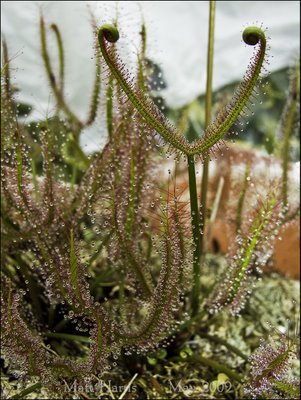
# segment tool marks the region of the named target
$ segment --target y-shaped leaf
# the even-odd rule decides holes
[[[263,30],[257,27],[253,26],[246,28],[243,33],[243,39],[245,43],[253,46],[259,44],[253,60],[250,63],[244,78],[230,103],[219,113],[214,121],[208,126],[201,139],[189,143],[170,123],[152,101],[144,92],[140,90],[128,79],[129,75],[124,65],[108,45],[107,42],[114,43],[118,41],[119,37],[119,33],[116,27],[105,23],[98,31],[98,40],[104,58],[112,73],[123,90],[129,99],[148,125],[154,129],[161,137],[175,149],[188,156],[201,155],[205,153],[209,150],[227,133],[238,117],[246,105],[259,78],[265,55],[266,45],[266,38]]]

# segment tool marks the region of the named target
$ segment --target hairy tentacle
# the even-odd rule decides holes
[[[59,55],[59,67],[60,87],[60,91],[63,92],[64,88],[65,67],[64,54],[64,50],[63,43],[60,31],[57,25],[55,24],[51,24],[51,28],[54,33],[56,37],[57,44]]]
[[[280,210],[275,194],[270,193],[268,197],[263,203],[258,205],[256,212],[251,224],[237,238],[237,243],[231,252],[231,249],[227,257],[229,261],[229,266],[222,275],[220,283],[211,295],[207,303],[211,309],[211,312],[215,312],[227,305],[233,315],[237,315],[245,305],[246,298],[249,296],[252,286],[251,281],[253,280],[251,273],[255,268],[259,273],[266,260],[264,256],[268,255],[271,241],[270,238],[277,233],[277,221],[279,221],[279,214]]]
[[[163,231],[162,265],[158,281],[149,303],[149,311],[142,324],[135,329],[124,326],[121,336],[125,346],[133,347],[142,346],[149,348],[154,347],[161,339],[168,328],[168,324],[172,321],[180,304],[179,300],[181,292],[181,282],[186,263],[183,258],[183,254],[181,250],[181,231],[176,221],[180,219],[179,209],[171,204],[171,208],[167,213],[167,218],[164,222]]]
[[[92,124],[95,120],[97,113],[99,103],[99,99],[101,88],[101,68],[100,57],[100,53],[98,50],[96,53],[95,78],[94,83],[92,94],[90,108],[88,117],[86,123],[85,121],[85,126],[88,126]]]
[[[55,97],[59,107],[63,110],[68,118],[73,121],[76,126],[82,127],[82,123],[77,117],[70,109],[66,103],[64,97],[62,90],[62,80],[59,87],[58,85],[53,71],[50,59],[47,46],[46,33],[45,23],[42,14],[40,20],[40,32],[41,50],[42,56],[50,85]],[[61,50],[59,50],[60,56],[61,58]],[[62,69],[60,73],[62,74]]]
[[[128,79],[128,73],[124,65],[106,43],[116,43],[119,38],[119,33],[116,27],[105,23],[98,31],[98,40],[104,58],[112,73],[123,90],[129,99],[148,125],[152,127],[160,136],[174,148],[189,156],[204,154],[214,146],[229,130],[246,105],[259,78],[263,62],[265,57],[266,43],[265,33],[260,28],[253,26],[246,28],[243,33],[243,39],[246,44],[254,46],[258,44],[258,47],[243,80],[230,103],[218,114],[216,118],[208,127],[205,131],[201,139],[189,143],[171,124],[145,93],[135,87]]]

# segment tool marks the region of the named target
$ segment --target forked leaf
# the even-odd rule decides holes
[[[201,155],[208,151],[228,132],[239,116],[248,102],[254,88],[258,81],[265,56],[266,46],[266,39],[264,31],[260,28],[253,26],[246,28],[243,33],[243,39],[245,43],[253,46],[259,44],[253,60],[250,63],[244,79],[241,83],[231,102],[218,114],[216,118],[208,127],[200,139],[190,143],[176,130],[155,105],[152,100],[129,79],[130,76],[125,66],[118,57],[112,47],[108,46],[108,43],[116,43],[119,39],[119,33],[117,29],[114,25],[105,24],[101,26],[98,32],[98,39],[101,50],[106,63],[109,67],[114,77],[131,102],[147,124],[152,128],[170,145],[172,149],[177,150],[188,156]]]

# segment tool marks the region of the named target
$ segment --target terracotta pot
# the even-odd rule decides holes
[[[235,240],[236,235],[234,224],[239,194],[244,177],[246,164],[250,164],[250,175],[254,191],[249,192],[246,201],[251,204],[256,196],[266,196],[270,189],[275,189],[275,181],[281,186],[281,164],[279,160],[262,152],[236,145],[229,145],[227,150],[223,151],[223,156],[218,156],[216,161],[211,162],[209,166],[210,174],[208,193],[208,208],[212,209],[219,183],[223,178],[223,186],[215,220],[210,229],[207,245],[207,249],[212,252],[226,254],[230,246]],[[273,245],[272,268],[277,271],[295,279],[300,278],[300,217],[282,227],[278,235],[282,240],[276,239]],[[299,173],[290,165],[289,186],[289,204],[291,209],[297,209],[299,205]],[[189,196],[187,166],[181,163],[178,167],[175,184],[181,194],[181,201],[187,202],[189,207]],[[160,182],[166,182],[168,178],[167,169],[173,170],[174,164],[170,162],[165,167],[160,169]],[[196,167],[197,175],[197,188],[201,187],[202,163],[198,163]],[[266,271],[272,270],[269,266]]]

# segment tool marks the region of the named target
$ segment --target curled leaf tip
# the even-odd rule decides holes
[[[104,24],[99,28],[98,35],[99,40],[100,40],[104,37],[108,42],[113,43],[117,42],[119,38],[119,32],[115,25],[109,24]]]
[[[254,46],[255,45],[260,41],[258,40],[265,40],[265,35],[264,31],[260,28],[256,26],[250,26],[246,28],[245,29],[242,36],[244,41],[246,44]]]
[[[266,44],[266,40],[264,32],[261,28],[254,26],[249,27],[244,30],[243,37],[246,44],[253,45],[259,44],[255,52],[244,79],[241,83],[230,104],[221,111],[213,122],[209,125],[201,138],[190,143],[173,127],[143,90],[138,90],[128,79],[129,74],[125,73],[126,69],[123,63],[107,44],[107,42],[115,43],[119,37],[118,29],[113,25],[105,24],[98,30],[98,38],[101,51],[105,61],[110,69],[112,74],[131,102],[148,126],[155,130],[172,148],[188,156],[203,155],[217,144],[230,129],[243,110],[249,100],[254,88],[258,81],[265,56]]]

